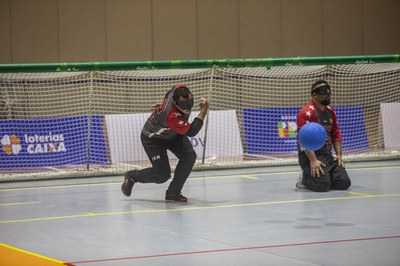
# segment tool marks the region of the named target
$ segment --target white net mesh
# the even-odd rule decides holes
[[[263,67],[153,70],[0,74],[0,128],[1,148],[0,179],[18,175],[40,177],[47,175],[58,176],[120,174],[129,169],[148,167],[149,163],[140,142],[140,132],[152,106],[162,100],[167,90],[174,84],[181,83],[188,85],[197,99],[201,96],[209,99],[210,105],[209,119],[197,137],[190,139],[199,157],[194,169],[293,164],[297,164],[296,127],[296,116],[301,107],[309,101],[311,84],[318,79],[325,79],[331,86],[333,92],[331,104],[336,111],[343,137],[344,159],[351,160],[391,159],[400,157],[400,145],[397,137],[398,123],[396,118],[400,116],[400,63],[386,63],[381,64],[313,66],[285,66],[268,69]],[[175,167],[176,159],[171,154],[171,166]],[[199,109],[195,107],[190,121]]]

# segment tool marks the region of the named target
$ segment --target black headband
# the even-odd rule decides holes
[[[312,93],[316,92],[314,93],[326,94],[330,94],[331,92],[330,86],[329,85],[325,83],[322,83],[316,86],[312,89],[311,93]]]

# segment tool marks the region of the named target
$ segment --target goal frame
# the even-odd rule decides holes
[[[400,54],[394,54],[390,55],[347,56],[317,57],[270,58],[234,59],[192,60],[150,61],[108,62],[83,62],[61,63],[37,63],[15,64],[0,64],[0,74],[11,73],[30,73],[75,72],[118,71],[152,70],[173,69],[191,69],[254,68],[259,67],[270,69],[275,67],[296,66],[317,66],[340,65],[362,65],[396,63],[400,63]],[[41,179],[56,178],[65,178],[87,176],[97,176],[118,175],[122,174],[125,170],[109,168],[111,169],[92,170],[89,161],[85,171],[70,171],[27,173],[13,173],[5,172],[0,169],[0,181]],[[276,160],[270,161],[266,160],[262,160],[256,163],[241,162],[241,164],[230,163],[224,164],[217,164],[213,163],[209,164],[204,163],[204,158],[201,163],[196,163],[194,170],[202,170],[253,167],[260,167],[286,165],[297,165],[297,158],[293,158],[286,160]],[[383,156],[378,155],[364,156],[362,158],[350,156],[345,157],[346,161],[396,160],[400,159],[400,153],[396,154],[390,154]],[[91,147],[88,146],[88,154]]]

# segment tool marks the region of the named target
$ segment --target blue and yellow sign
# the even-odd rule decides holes
[[[100,116],[81,116],[75,116],[72,117],[21,120],[21,119],[0,120],[0,169],[11,168],[46,167],[68,165],[76,165],[90,163],[102,163],[107,161],[107,156],[101,123],[100,122]]]

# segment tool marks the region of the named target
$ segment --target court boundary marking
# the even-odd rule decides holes
[[[114,261],[126,260],[149,259],[163,257],[167,257],[187,255],[191,255],[211,253],[224,252],[240,251],[245,250],[250,250],[267,249],[288,247],[303,246],[326,244],[341,243],[361,241],[383,240],[386,239],[395,239],[400,238],[400,236],[397,235],[393,236],[385,236],[377,237],[359,238],[347,239],[331,240],[310,242],[283,244],[274,245],[242,247],[219,249],[201,250],[195,251],[181,252],[158,254],[141,256],[137,256],[114,258],[103,259],[91,260],[80,261],[68,262],[74,264],[84,264],[101,262]]]
[[[259,180],[259,178],[253,176],[261,176],[280,175],[289,174],[300,173],[301,169],[293,171],[275,172],[252,173],[250,174],[241,174],[219,175],[209,176],[201,177],[203,176],[190,177],[187,179],[188,181],[195,180],[220,179],[229,178],[241,178],[253,180]],[[115,185],[120,184],[124,181],[120,180],[122,181],[108,182],[91,183],[75,184],[59,185],[39,186],[26,187],[14,188],[0,188],[0,192],[15,191],[31,190],[44,189],[56,189],[60,188],[81,187],[96,186],[100,186]],[[385,166],[369,167],[349,168],[345,168],[349,171],[374,170],[385,169],[393,169],[400,168],[400,165],[394,165],[392,166]],[[28,182],[35,182],[35,180],[32,180]]]
[[[32,256],[32,257],[60,265],[74,265],[69,263],[68,263],[52,258],[42,255],[32,252],[25,250],[12,246],[2,243],[0,243],[0,247],[1,247],[7,250],[8,249],[21,253],[24,255]]]
[[[128,211],[106,212],[99,213],[89,212],[82,214],[59,216],[40,217],[34,218],[17,219],[7,220],[0,220],[0,224],[13,223],[28,222],[43,221],[56,220],[78,218],[96,217],[105,216],[131,214],[156,213],[177,212],[188,211],[192,211],[214,209],[229,208],[240,207],[259,206],[280,204],[297,203],[314,202],[323,201],[338,200],[361,199],[371,198],[390,197],[399,197],[400,194],[366,194],[356,195],[352,196],[352,192],[349,192],[350,196],[336,197],[318,198],[275,201],[264,202],[246,203],[233,204],[210,206],[184,207],[180,208],[168,209],[162,209],[140,210]]]
[[[34,204],[39,204],[44,202],[42,201],[33,201],[29,202],[8,202],[0,203],[0,207],[7,206],[23,205]]]

